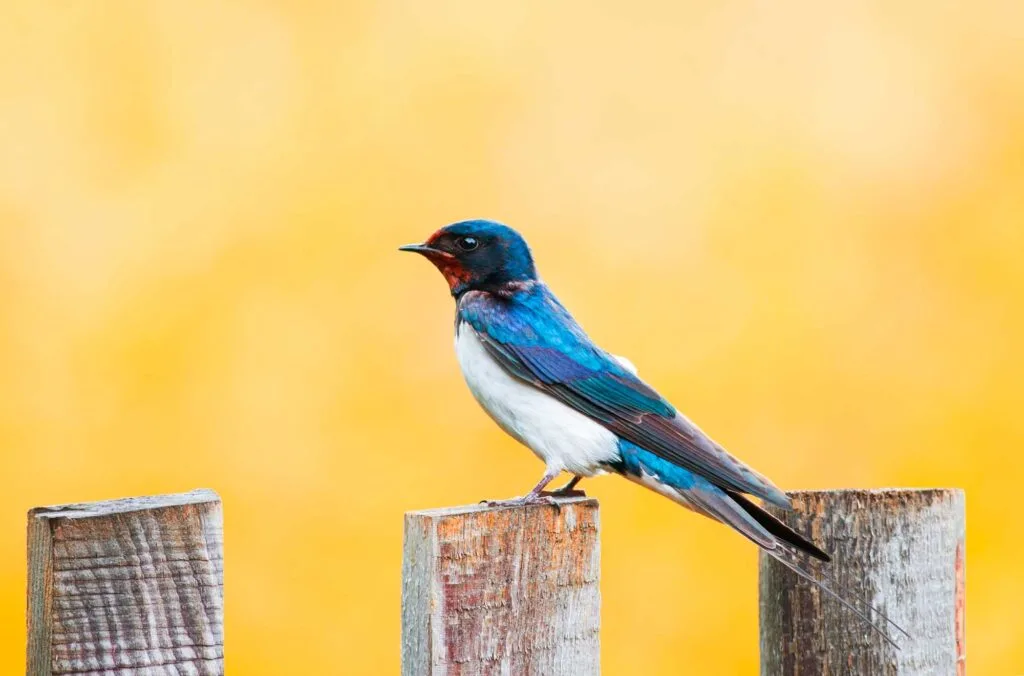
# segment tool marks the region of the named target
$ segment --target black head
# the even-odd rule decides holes
[[[399,250],[416,252],[425,256],[442,272],[449,284],[453,297],[470,290],[481,290],[503,295],[509,293],[519,284],[536,280],[537,276],[530,251],[524,239],[513,229],[497,222],[485,220],[468,220],[449,225],[435,232],[424,244],[402,246]]]

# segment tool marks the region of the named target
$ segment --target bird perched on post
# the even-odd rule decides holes
[[[475,399],[501,428],[530,449],[546,464],[544,476],[526,495],[496,504],[529,504],[572,493],[580,478],[615,473],[654,491],[691,510],[730,526],[790,569],[823,589],[889,639],[868,614],[878,612],[858,600],[849,600],[814,575],[809,561],[829,562],[829,555],[755,503],[751,496],[788,510],[790,498],[769,480],[727,452],[646,383],[628,360],[608,353],[593,342],[537,274],[530,249],[522,237],[510,227],[488,220],[468,220],[449,225],[432,234],[424,243],[399,247],[423,255],[441,271],[456,301],[455,348],[462,373]],[[551,494],[544,489],[563,471],[576,475],[566,487]]]

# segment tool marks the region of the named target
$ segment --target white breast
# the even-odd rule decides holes
[[[549,470],[564,470],[587,477],[601,472],[600,462],[617,459],[618,455],[618,440],[615,434],[568,406],[510,375],[491,357],[470,325],[462,323],[457,331],[455,344],[457,356],[465,379],[475,398],[502,429],[528,447],[545,462]]]

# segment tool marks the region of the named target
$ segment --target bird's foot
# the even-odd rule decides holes
[[[490,507],[514,507],[539,504],[556,505],[556,500],[551,494],[542,494],[530,495],[504,500],[481,500],[480,503]]]
[[[581,489],[568,489],[563,487],[563,488],[552,491],[543,491],[540,495],[545,497],[560,498],[565,498],[586,497],[585,491]]]

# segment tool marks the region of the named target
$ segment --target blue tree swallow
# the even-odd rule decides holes
[[[537,274],[531,251],[523,238],[510,227],[489,220],[468,220],[449,225],[432,234],[424,244],[402,246],[401,250],[419,253],[433,263],[444,276],[456,301],[455,350],[466,383],[479,404],[502,429],[531,450],[546,465],[543,477],[526,495],[497,504],[524,504],[551,500],[553,496],[571,494],[580,479],[606,473],[617,474],[650,489],[691,510],[732,527],[791,570],[814,583],[891,640],[868,615],[878,612],[859,599],[849,600],[815,572],[814,562],[829,562],[829,554],[755,503],[753,497],[789,510],[790,498],[767,478],[727,452],[643,380],[629,361],[606,352],[593,342]],[[561,491],[546,493],[545,488],[564,470],[575,476]]]

